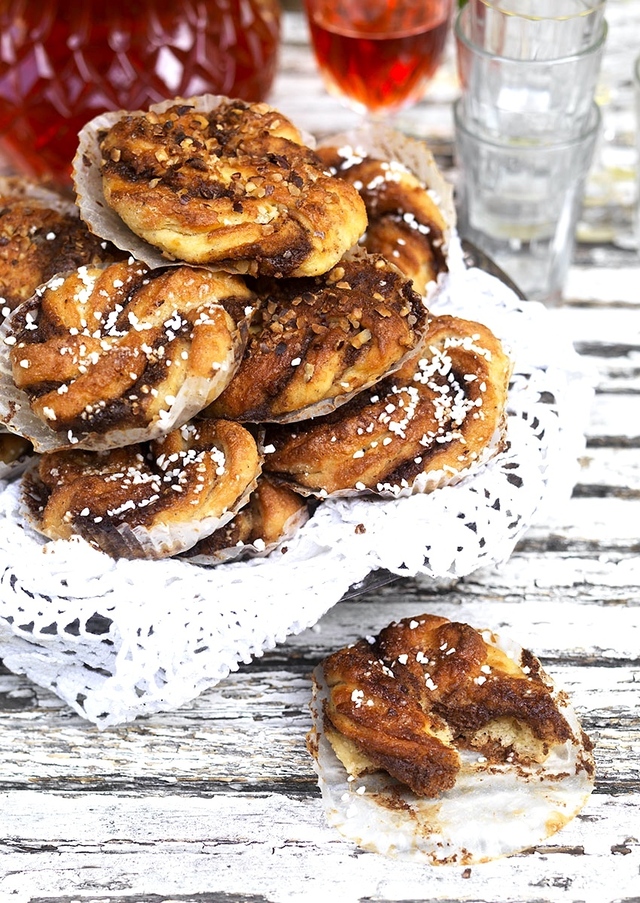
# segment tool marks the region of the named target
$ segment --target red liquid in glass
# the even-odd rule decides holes
[[[449,0],[431,2],[417,4],[387,3],[384,12],[374,18],[355,20],[346,3],[344,10],[338,1],[333,7],[308,2],[310,32],[320,71],[332,93],[348,98],[357,106],[373,112],[391,112],[420,98],[440,63],[448,32],[451,9]]]
[[[78,130],[90,119],[106,110],[137,110],[167,98],[205,93],[223,94],[253,101],[264,99],[275,75],[279,32],[279,9],[277,0],[143,0],[130,0],[125,4],[93,0],[0,0],[0,143],[3,154],[19,172],[68,184],[71,162],[76,151]]]

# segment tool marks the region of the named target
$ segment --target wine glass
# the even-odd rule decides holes
[[[329,92],[342,100],[348,106],[370,120],[386,120],[421,99],[442,58],[453,10],[454,0],[305,0],[305,6],[312,45],[321,75]]]

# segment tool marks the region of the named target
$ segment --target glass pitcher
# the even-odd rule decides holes
[[[210,92],[255,101],[266,99],[276,72],[280,22],[279,0],[130,0],[125,4],[93,0],[0,0],[0,154],[14,171],[68,185],[71,164],[76,148],[78,131],[89,119],[106,110],[137,110],[164,99]]]

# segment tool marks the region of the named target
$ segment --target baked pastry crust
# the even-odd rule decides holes
[[[446,315],[433,318],[418,350],[394,373],[326,417],[289,425],[268,427],[266,441],[273,450],[266,458],[265,469],[300,491],[317,495],[348,494],[366,491],[395,496],[416,491],[426,491],[451,482],[500,449],[511,364],[499,340],[482,324]]]
[[[421,299],[402,275],[381,257],[367,254],[355,254],[346,257],[327,274],[314,278],[290,280],[258,280],[255,287],[262,303],[250,326],[250,335],[242,362],[230,384],[207,410],[206,415],[253,422],[292,421],[320,415],[347,401],[353,394],[372,384],[397,367],[417,345],[426,328],[428,313]]]
[[[364,204],[352,185],[330,176],[313,150],[305,145],[301,133],[280,113],[267,105],[220,98],[212,105],[195,98],[162,109],[124,115],[100,136],[103,190],[105,199],[132,231],[173,258],[193,263],[212,263],[231,272],[291,276],[313,275],[328,271],[359,238],[367,225]]]
[[[398,859],[441,865],[470,865],[495,859],[541,844],[576,816],[593,790],[595,774],[592,742],[585,734],[565,692],[556,688],[533,654],[502,635],[429,614],[398,620],[379,632],[329,656],[313,670],[312,725],[306,744],[314,762],[327,820],[357,846]]]
[[[28,517],[38,531],[52,539],[69,539],[75,534],[115,558],[165,558],[182,552],[232,518],[238,506],[245,502],[260,472],[261,458],[255,441],[249,432],[236,423],[207,421],[186,424],[159,440],[100,452],[73,449],[43,454],[23,477],[23,500]]]
[[[227,384],[240,358],[246,337],[246,316],[253,311],[254,296],[240,277],[184,266],[151,271],[144,264],[131,260],[102,267],[84,267],[49,282],[7,322],[11,331],[5,339],[11,362],[13,384],[26,395],[40,431],[35,438],[17,413],[11,428],[38,442],[42,451],[71,444],[100,448],[122,445],[163,434],[191,417],[210,402]]]
[[[0,178],[0,310],[3,316],[33,295],[37,287],[58,273],[71,270],[82,265],[94,265],[122,258],[122,253],[110,243],[93,235],[79,218],[73,205],[29,181],[15,177]]]
[[[552,747],[577,739],[560,711],[536,659],[526,651],[519,662],[511,659],[479,631],[466,624],[427,614],[391,623],[376,636],[358,642],[327,657],[322,666],[329,692],[323,708],[326,733],[340,759],[358,773],[382,768],[419,796],[435,797],[454,786],[460,763],[458,750],[471,748],[493,762],[525,763],[545,761]],[[356,748],[353,757],[347,753],[350,745]]]
[[[357,189],[365,204],[368,221],[367,229],[360,242],[369,252],[380,254],[399,268],[413,283],[415,289],[422,295],[426,294],[428,286],[437,280],[438,276],[448,270],[446,248],[447,221],[436,197],[422,182],[401,163],[395,160],[381,159],[347,147],[323,146],[318,148],[319,156],[336,176],[347,181]]]
[[[31,444],[27,439],[23,439],[22,436],[16,436],[12,433],[7,433],[0,429],[0,477],[3,477],[4,466],[9,467],[32,452]]]
[[[261,474],[247,504],[228,523],[200,541],[182,556],[195,564],[211,565],[241,557],[265,554],[272,551],[294,535],[297,530],[308,518],[308,502],[287,487],[273,482],[267,475]]]

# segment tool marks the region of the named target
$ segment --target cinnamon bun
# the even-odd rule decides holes
[[[39,532],[52,539],[69,539],[76,535],[115,558],[164,558],[179,554],[227,522],[247,499],[260,472],[260,455],[255,441],[247,430],[235,423],[208,421],[196,424],[191,421],[158,440],[105,451],[66,450],[41,454],[23,477],[23,501],[27,517]]]
[[[336,176],[347,181],[357,189],[364,202],[367,213],[368,225],[360,243],[372,253],[380,254],[400,269],[403,274],[412,280],[414,287],[420,294],[425,295],[430,285],[435,282],[440,274],[447,272],[447,242],[450,225],[437,195],[402,163],[394,159],[381,159],[359,148],[323,146],[318,148],[319,156]]]
[[[577,814],[587,800],[594,783],[593,745],[584,732],[565,694],[557,690],[533,653],[492,632],[428,613],[395,621],[376,634],[329,655],[314,671],[313,728],[308,738],[329,820],[346,836],[362,847],[400,858],[413,858],[434,864],[482,862],[513,853],[546,839]]]
[[[187,420],[212,401],[228,383],[241,356],[246,338],[246,319],[253,311],[254,296],[240,277],[187,266],[155,270],[131,259],[103,267],[82,267],[69,274],[55,277],[5,322],[4,347],[11,366],[7,396],[0,404],[0,416],[12,429],[34,442],[39,451],[70,445],[97,448],[114,447],[163,435]]]
[[[407,279],[381,257],[367,254],[355,254],[345,258],[327,274],[313,278],[289,280],[258,280],[255,289],[261,300],[261,306],[251,324],[248,344],[240,367],[228,386],[206,411],[207,415],[245,421],[295,421],[320,415],[347,401],[353,394],[374,383],[396,368],[418,344],[428,321],[427,309]]]
[[[284,276],[309,276],[328,271],[359,238],[367,225],[364,204],[351,184],[329,175],[315,152],[303,143],[303,136],[282,114],[267,105],[207,96],[122,115],[98,134],[101,159],[102,190],[107,203],[135,234],[174,259],[200,264],[209,263],[232,272]]]
[[[322,496],[355,494],[366,491],[394,497],[429,490],[453,482],[497,452],[501,446],[511,362],[500,341],[486,326],[451,316],[434,317],[418,350],[394,373],[324,417],[287,425],[269,426],[265,439],[272,452],[266,456],[265,469],[301,492]]]

